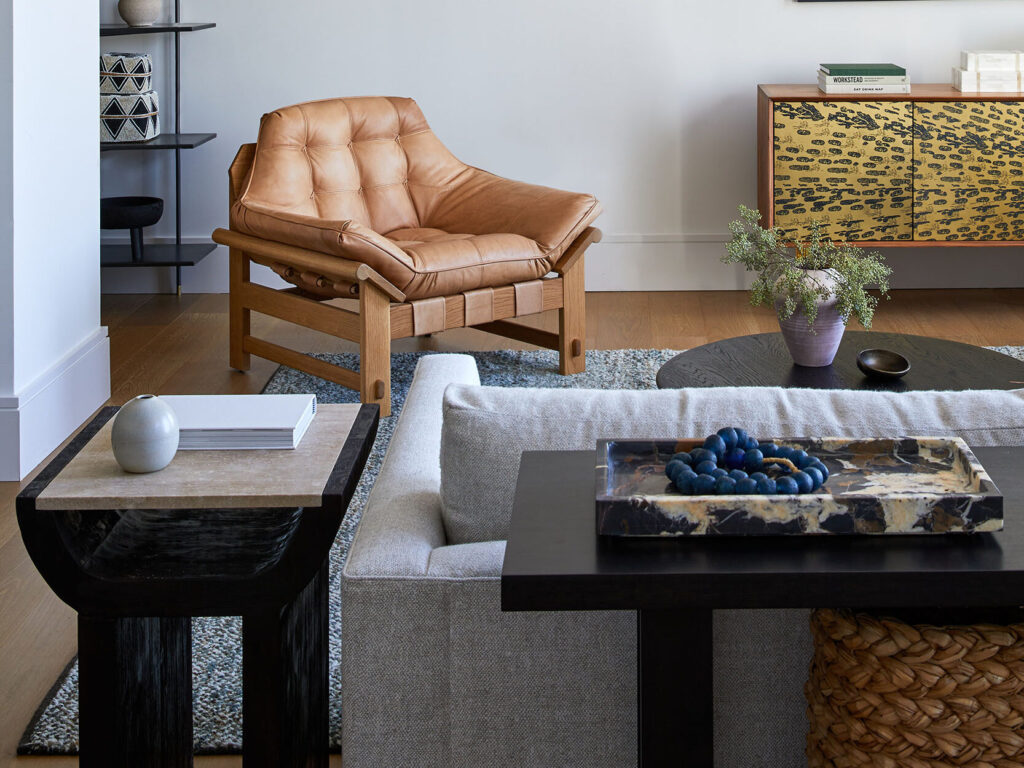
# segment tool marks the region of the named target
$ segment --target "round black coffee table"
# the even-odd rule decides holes
[[[677,355],[662,366],[657,375],[657,385],[660,389],[694,387],[747,386],[776,386],[827,389],[864,389],[888,391],[990,389],[1012,389],[1024,387],[1024,362],[1000,353],[963,343],[926,337],[891,333],[847,331],[832,365],[821,368],[800,367],[793,363],[780,332],[730,338],[701,346]],[[891,381],[866,378],[856,365],[856,356],[862,349],[881,348],[898,352],[910,361],[912,368],[902,379]]]

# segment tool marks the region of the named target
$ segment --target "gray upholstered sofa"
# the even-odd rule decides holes
[[[599,436],[705,435],[728,422],[743,425],[758,435],[835,434],[867,436],[890,434],[959,434],[975,444],[1024,444],[1024,391],[900,394],[745,388],[631,392],[481,388],[472,357],[440,354],[422,359],[354,541],[343,577],[343,751],[346,768],[525,766],[628,766],[636,764],[635,616],[631,612],[504,614],[500,611],[499,580],[519,454],[530,449],[590,449]],[[715,618],[716,764],[719,768],[788,768],[803,765],[804,713],[802,686],[810,656],[806,611],[719,611]]]

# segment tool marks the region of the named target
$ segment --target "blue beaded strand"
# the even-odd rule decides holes
[[[777,445],[771,442],[760,442],[741,428],[726,427],[708,436],[701,447],[674,454],[666,465],[665,473],[678,491],[688,495],[782,494],[789,495],[812,493],[822,487],[828,479],[830,473],[823,461],[801,449]],[[774,476],[769,476],[764,470],[770,470]]]

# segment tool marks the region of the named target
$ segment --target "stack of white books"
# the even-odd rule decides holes
[[[905,68],[891,63],[821,63],[818,69],[818,88],[826,94],[909,94],[911,86]]]
[[[964,50],[961,54],[961,66],[953,69],[953,87],[963,92],[1016,92],[1021,90],[1024,66],[1024,52],[1013,50],[972,51]]]
[[[293,449],[297,447],[312,421],[316,411],[316,396],[312,394],[288,395],[206,395],[166,396],[160,397],[174,410],[179,422],[179,450]]]

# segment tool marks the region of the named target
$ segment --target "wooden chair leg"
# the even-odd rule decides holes
[[[250,261],[243,251],[231,247],[229,254],[229,348],[229,366],[240,371],[248,371],[251,365],[251,354],[244,352],[244,338],[250,335],[250,318],[251,312],[242,302],[242,286],[250,280]]]
[[[563,305],[559,312],[559,339],[558,344],[560,361],[559,370],[562,375],[570,375],[585,371],[586,312],[584,274],[584,256],[580,255],[570,267],[562,273],[563,287]]]
[[[382,417],[391,416],[390,369],[390,349],[391,335],[390,312],[390,298],[374,284],[364,280],[360,287],[360,380],[361,402],[366,403],[379,403]]]

